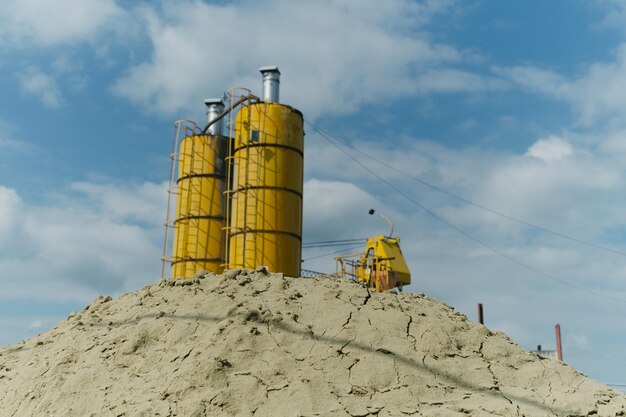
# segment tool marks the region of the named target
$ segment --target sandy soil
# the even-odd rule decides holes
[[[344,280],[287,278],[279,274],[233,270],[219,276],[210,274],[178,286],[165,281],[116,298],[100,297],[79,313],[71,315],[47,333],[0,350],[0,415],[13,417],[164,416],[482,416],[626,416],[626,398],[561,363],[523,351],[505,335],[474,324],[450,307],[418,294],[370,293],[359,285]]]

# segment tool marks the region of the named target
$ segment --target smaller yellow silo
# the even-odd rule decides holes
[[[208,134],[197,134],[189,136],[182,140],[179,150],[177,190],[177,209],[174,224],[174,235],[172,265],[172,278],[190,278],[200,270],[221,273],[225,262],[224,229],[225,225],[224,194],[226,187],[226,158],[229,146],[229,139],[221,135],[221,123],[216,123],[209,129]],[[209,110],[209,121],[224,110],[221,100],[205,100]]]

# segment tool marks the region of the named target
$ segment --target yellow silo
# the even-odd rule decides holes
[[[232,156],[234,167],[230,207],[228,268],[255,268],[261,265],[267,266],[270,271],[281,272],[291,276],[300,276],[302,219],[303,165],[304,134],[302,113],[292,107],[278,103],[278,68],[265,66],[261,71],[264,77],[264,102],[254,103],[241,108],[236,118],[236,130],[234,148]]]
[[[226,160],[229,144],[229,139],[221,135],[221,124],[217,122],[207,134],[190,135],[181,141],[179,153],[177,189],[177,208],[174,226],[174,235],[172,263],[172,278],[190,278],[201,270],[222,273],[225,260],[224,229],[225,225],[224,194],[226,187]],[[205,102],[209,108],[209,121],[224,109],[220,100],[209,100]]]

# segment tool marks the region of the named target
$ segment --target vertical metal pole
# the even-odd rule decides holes
[[[479,323],[484,325],[483,310],[483,305],[484,304],[480,303],[478,305],[478,321]]]
[[[563,361],[562,348],[561,337],[561,333],[560,324],[556,324],[555,329],[556,336],[557,354],[557,359],[561,362]]]
[[[232,215],[231,211],[232,203],[231,199],[233,190],[233,171],[234,158],[233,154],[235,147],[235,127],[233,117],[233,112],[234,108],[233,101],[235,96],[233,90],[229,90],[228,93],[229,100],[228,143],[228,148],[226,160],[227,166],[227,172],[224,196],[225,200],[225,227],[223,237],[224,235],[224,255],[225,269],[230,269],[232,266],[230,256],[231,225]]]

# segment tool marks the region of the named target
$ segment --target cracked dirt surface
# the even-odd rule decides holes
[[[80,313],[71,315],[47,333],[0,350],[0,416],[32,416],[131,416],[353,416],[626,416],[626,398],[565,365],[524,351],[505,335],[474,324],[450,307],[418,294],[370,293],[359,285],[347,281],[324,278],[297,279],[259,272],[232,270],[220,276],[210,274],[178,286],[164,281],[114,299],[100,296]]]

